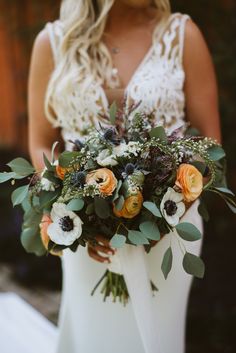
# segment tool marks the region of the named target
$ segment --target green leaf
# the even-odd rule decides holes
[[[84,206],[84,200],[79,198],[77,199],[72,199],[66,206],[67,209],[71,211],[80,211]]]
[[[123,195],[118,196],[120,197],[115,201],[115,208],[119,211],[122,209],[124,204],[125,200]]]
[[[161,266],[162,271],[165,278],[166,280],[167,278],[169,273],[172,267],[173,257],[172,250],[170,246],[166,251],[163,258]]]
[[[61,154],[60,153],[59,160],[59,165],[64,168],[69,167],[72,161],[73,160],[78,156],[79,152],[75,151],[66,151]]]
[[[141,223],[139,226],[140,231],[149,239],[154,240],[160,240],[160,232],[156,223],[149,221],[148,221]]]
[[[136,245],[150,244],[148,240],[142,232],[133,230],[129,230],[128,235],[128,237],[131,242],[132,243]]]
[[[229,189],[225,187],[215,187],[213,188],[223,193],[228,194],[232,196],[235,196],[235,194]]]
[[[114,101],[111,105],[109,109],[109,115],[111,124],[113,124],[114,125],[116,120],[117,106],[116,102]]]
[[[18,176],[16,173],[12,172],[2,172],[4,173],[0,173],[0,183],[3,183],[10,180],[11,179],[20,179],[26,177],[24,176]]]
[[[167,136],[165,132],[165,129],[161,126],[157,126],[159,127],[152,128],[149,133],[150,137],[153,138],[153,137],[155,138],[159,138],[162,142],[166,142],[168,141]]]
[[[160,212],[155,203],[147,201],[143,203],[143,207],[144,207],[150,211],[154,216],[161,218],[162,216]]]
[[[110,208],[109,204],[106,200],[102,198],[96,197],[94,200],[95,213],[96,213],[99,218],[104,219],[108,218],[110,215]]]
[[[14,190],[11,196],[11,200],[12,200],[13,207],[22,203],[27,196],[28,195],[29,185],[25,185],[27,186],[22,186]]]
[[[59,195],[59,191],[57,190],[55,191],[41,191],[39,196],[39,200],[40,208],[43,209],[50,209],[50,206],[51,208],[53,202],[56,200]]]
[[[199,172],[203,175],[204,175],[207,165],[204,163],[199,161],[195,161],[191,163],[195,168],[197,168]]]
[[[207,151],[211,160],[213,161],[217,161],[223,158],[224,156],[225,158],[225,153],[224,149],[220,146],[217,145],[215,146],[210,147]]]
[[[175,227],[178,234],[181,238],[187,241],[195,241],[201,239],[201,234],[199,230],[193,224],[185,222],[181,223],[180,223]]]
[[[13,160],[7,164],[12,170],[14,172],[19,175],[23,176],[27,176],[34,173],[35,171],[34,167],[26,160],[23,158],[20,157]]]
[[[116,233],[112,238],[110,242],[110,245],[115,248],[119,248],[123,246],[126,242],[126,237],[124,235],[118,234]]]
[[[48,168],[43,174],[43,178],[45,178],[53,183],[58,185],[59,183],[59,179],[57,176],[56,178],[53,170],[53,172],[48,170]]]
[[[86,215],[90,215],[94,213],[94,203],[90,203],[90,205],[89,203],[85,211]]]
[[[191,275],[194,275],[195,277],[202,278],[204,277],[205,270],[205,266],[203,260],[199,257],[193,254],[186,252],[183,259],[183,267],[186,272]]]
[[[113,201],[114,201],[119,198],[119,191],[122,185],[122,181],[120,180],[118,180],[117,186],[113,195],[112,200]]]
[[[44,163],[48,171],[53,172],[54,172],[56,167],[53,165],[51,163],[48,159],[46,155],[45,154],[44,152],[43,155]],[[45,172],[43,175],[44,177]]]
[[[38,227],[34,227],[34,228],[24,228],[21,234],[21,242],[23,246],[28,253],[33,253],[37,255],[37,256],[41,256],[45,254],[46,252],[46,250],[41,240],[41,238],[39,232],[39,228]]]
[[[209,214],[205,204],[202,200],[200,204],[198,207],[198,211],[199,213],[206,222],[210,221],[209,220]]]

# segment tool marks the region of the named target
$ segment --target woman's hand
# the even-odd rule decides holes
[[[109,239],[108,239],[101,235],[99,235],[95,238],[98,244],[93,245],[90,241],[88,244],[88,248],[87,246],[89,256],[95,260],[102,263],[109,263],[111,262],[109,256],[103,256],[106,255],[114,255],[116,251],[112,248],[111,248],[109,243]],[[99,254],[101,253],[104,253],[104,255]]]

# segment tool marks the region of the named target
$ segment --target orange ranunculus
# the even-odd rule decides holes
[[[45,248],[48,249],[48,244],[50,239],[47,232],[48,227],[52,222],[52,221],[49,215],[45,214],[44,214],[41,221],[40,226],[40,234],[42,242]],[[60,251],[55,251],[51,250],[50,252],[52,255],[61,256],[62,254],[62,252]]]
[[[189,202],[193,201],[198,198],[202,191],[203,187],[203,179],[202,175],[193,165],[187,164],[181,164],[177,171],[177,178],[175,183],[182,191],[184,198],[185,201]]]
[[[62,180],[64,179],[66,173],[73,170],[73,168],[69,167],[71,168],[66,168],[59,166],[61,165],[56,165],[56,173],[58,177]]]
[[[112,194],[115,189],[117,185],[117,180],[114,175],[112,171],[106,168],[101,168],[96,170],[95,170],[88,173],[86,177],[86,183],[89,184],[97,184],[101,193],[106,196],[112,195]]]
[[[142,193],[139,190],[135,195],[131,195],[126,198],[123,206],[121,210],[120,211],[115,208],[115,206],[114,205],[113,211],[114,213],[117,217],[132,218],[139,214],[140,211],[142,207],[143,199]]]

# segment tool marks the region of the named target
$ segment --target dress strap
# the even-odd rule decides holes
[[[50,42],[54,60],[55,65],[57,64],[59,56],[59,46],[61,42],[61,40],[63,36],[63,31],[61,23],[59,20],[57,20],[53,22],[47,22],[45,26],[45,28],[48,32]]]
[[[180,19],[179,32],[179,60],[182,67],[183,63],[183,55],[184,47],[185,33],[185,29],[186,23],[188,19],[191,19],[189,15],[183,14]]]

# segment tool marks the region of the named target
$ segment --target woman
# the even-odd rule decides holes
[[[85,135],[88,124],[98,125],[97,113],[107,111],[109,104],[116,100],[119,104],[125,95],[127,105],[142,100],[140,108],[148,112],[154,109],[157,123],[162,123],[170,132],[187,121],[205,135],[221,141],[216,81],[211,58],[203,36],[194,22],[187,16],[179,13],[171,14],[169,0],[63,0],[61,8],[60,20],[50,23],[40,32],[35,41],[32,55],[29,82],[29,143],[32,160],[37,169],[43,169],[42,152],[49,155],[52,143],[62,137],[66,150],[73,147],[70,141]],[[131,302],[124,309],[121,305],[110,302],[103,303],[100,295],[90,296],[91,289],[114,255],[114,251],[102,235],[98,235],[99,246],[78,249],[75,254],[69,251],[64,251],[62,262],[64,274],[63,293],[59,324],[60,330],[57,353],[93,352],[102,353],[183,353],[185,345],[185,325],[187,302],[192,278],[182,270],[182,254],[178,246],[178,238],[172,234],[165,235],[152,249],[146,257],[148,273],[159,288],[158,294],[151,299],[152,317],[152,327],[144,320],[140,320],[140,312],[142,305],[138,307],[136,302],[137,290],[133,295]],[[171,239],[174,252],[174,260],[173,269],[166,282],[161,272],[161,259]],[[202,228],[202,223],[197,211],[196,201],[186,213],[183,218]],[[202,240],[185,245],[191,253],[199,254],[201,250]],[[149,342],[149,337],[154,343],[157,336],[161,339],[154,348]],[[140,293],[144,289],[140,282]]]

